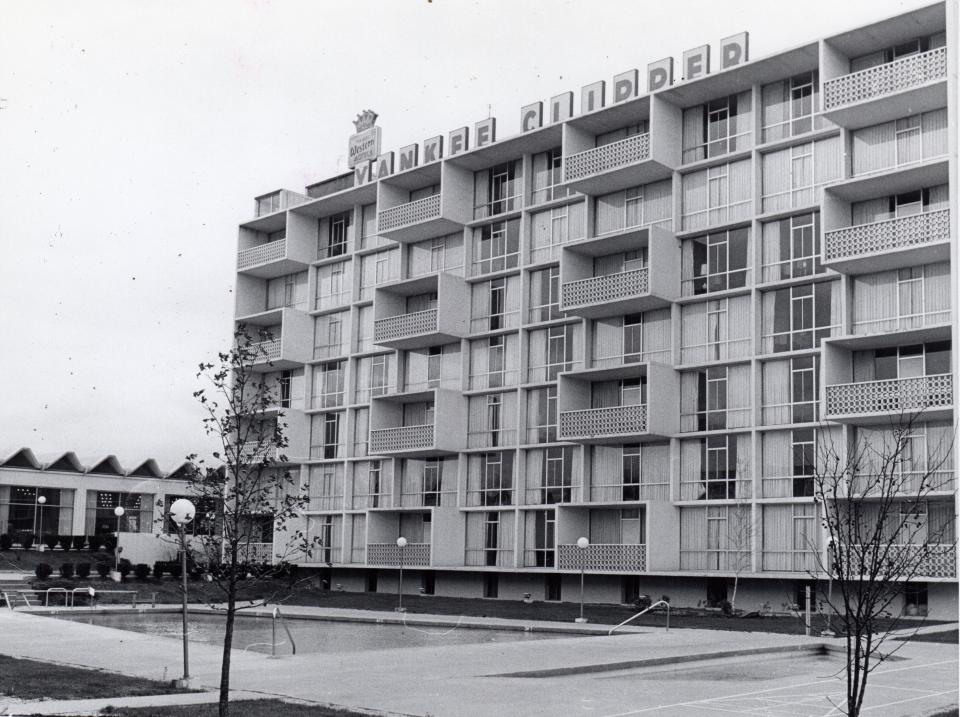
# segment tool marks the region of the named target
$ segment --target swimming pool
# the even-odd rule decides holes
[[[479,629],[461,627],[421,626],[300,619],[285,617],[285,621],[295,640],[298,653],[345,653],[385,649],[550,639],[565,636],[553,633]],[[181,638],[181,617],[179,613],[163,613],[109,614],[58,614],[51,617],[164,637]],[[234,649],[271,653],[272,620],[269,616],[260,617],[241,614],[236,621],[234,631]],[[222,645],[225,619],[222,615],[192,614],[189,619],[190,642]],[[291,648],[282,627],[277,624],[277,654],[290,654]]]

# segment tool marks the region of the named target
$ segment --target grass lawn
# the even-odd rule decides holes
[[[952,643],[957,644],[960,639],[960,630],[956,629],[939,632],[914,635],[908,641],[915,642]],[[906,641],[908,638],[900,638],[901,641]]]
[[[176,688],[166,683],[90,669],[66,666],[26,659],[19,659],[0,655],[0,695],[24,699],[82,699],[106,697],[117,697],[179,693],[192,691]]]
[[[287,702],[275,699],[230,701],[230,714],[235,717],[274,717],[279,714],[285,717],[368,717],[369,713],[357,712],[352,710]],[[101,715],[108,715],[112,717],[218,717],[218,705],[214,703],[194,705],[136,708],[122,708],[108,707],[101,711]]]

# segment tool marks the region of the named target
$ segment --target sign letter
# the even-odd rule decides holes
[[[496,141],[496,118],[488,118],[488,119],[475,123],[475,146],[478,148]]]
[[[551,98],[550,105],[550,123],[553,124],[569,119],[572,115],[573,109],[573,92],[567,92]]]
[[[736,35],[725,38],[721,41],[720,47],[721,61],[721,69],[727,69],[748,61],[748,42],[749,36],[747,32],[743,32]]]
[[[638,75],[638,71],[634,69],[614,76],[613,103],[619,103],[631,99],[637,95]]]
[[[469,129],[465,126],[457,129],[449,133],[449,157],[468,150]]]
[[[402,172],[408,169],[415,168],[418,164],[418,150],[419,148],[417,144],[413,144],[404,147],[399,150],[399,171]]]
[[[543,102],[537,102],[521,108],[521,132],[528,132],[542,127]]]
[[[443,136],[435,136],[424,141],[424,164],[433,162],[443,157]]]
[[[683,52],[683,62],[685,75],[683,79],[689,81],[706,75],[710,73],[710,50],[709,45],[705,45]]]
[[[583,87],[581,93],[581,114],[587,113],[605,106],[605,81],[599,81]]]
[[[673,57],[668,57],[649,64],[647,68],[648,74],[648,82],[647,86],[648,92],[653,92],[673,84]]]

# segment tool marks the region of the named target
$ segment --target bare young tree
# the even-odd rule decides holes
[[[200,364],[198,376],[210,384],[194,393],[204,410],[203,426],[208,436],[213,436],[219,445],[209,461],[194,455],[188,457],[196,467],[190,483],[190,493],[200,509],[197,517],[216,527],[212,530],[202,530],[194,537],[193,548],[203,554],[200,559],[212,566],[211,573],[224,598],[225,626],[219,700],[219,717],[229,715],[230,661],[237,610],[263,605],[277,597],[275,578],[290,567],[285,562],[294,557],[311,554],[311,543],[297,526],[300,514],[309,500],[299,481],[299,473],[289,471],[284,453],[288,444],[276,390],[255,367],[268,365],[275,339],[266,333],[254,336],[242,325],[235,331],[233,348],[218,355],[218,362]],[[215,512],[213,516],[202,513],[204,507]]]
[[[845,636],[846,715],[859,716],[870,675],[899,645],[880,651],[893,632],[902,627],[901,599],[911,581],[920,578],[955,574],[954,505],[952,474],[952,432],[944,427],[939,440],[929,441],[928,424],[920,423],[922,413],[901,415],[895,423],[878,427],[858,427],[844,446],[828,442],[818,448],[818,460],[814,475],[814,499],[819,504],[827,545],[827,552],[816,551],[819,576],[830,576],[831,593],[822,597],[836,617],[832,624]]]

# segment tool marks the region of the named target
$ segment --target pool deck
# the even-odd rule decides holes
[[[463,619],[459,625],[503,629],[565,630],[575,634],[548,640],[441,646],[331,654],[312,653],[274,659],[262,654],[234,651],[232,672],[233,698],[276,696],[402,715],[568,715],[581,713],[599,717],[653,714],[670,717],[714,712],[779,716],[826,715],[832,710],[828,697],[842,700],[843,684],[829,664],[769,680],[751,674],[751,665],[804,652],[822,644],[842,649],[842,641],[775,634],[645,627],[613,637],[595,635],[599,626],[475,617]],[[181,670],[181,641],[70,621],[57,621],[25,611],[0,611],[0,653],[159,679],[179,677]],[[957,645],[951,644],[900,642],[899,659],[880,666],[871,678],[865,713],[871,715],[920,715],[957,704]],[[0,696],[0,713],[93,714],[105,705],[160,705],[216,701],[221,652],[217,646],[191,643],[191,670],[195,686],[212,690],[205,693],[148,697],[19,703]],[[404,619],[398,613],[284,606],[285,617],[390,622]],[[409,629],[449,626],[457,621],[449,616],[409,615]],[[722,661],[697,662],[718,653],[729,653]],[[921,628],[925,632],[955,628],[955,624]]]

